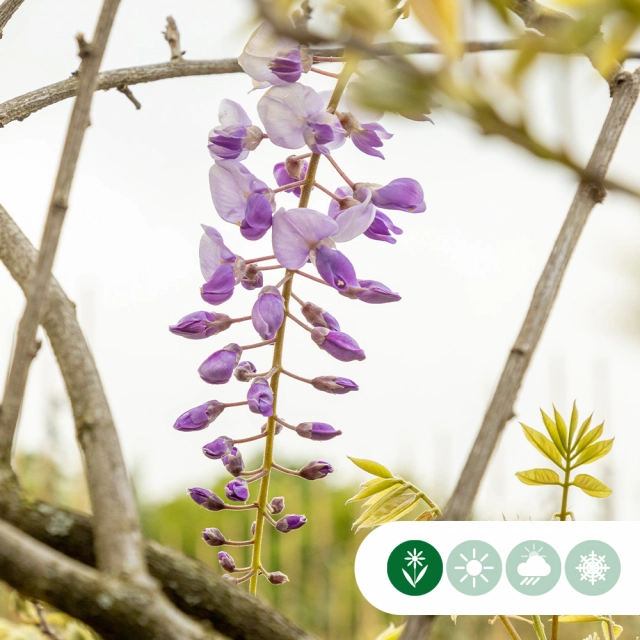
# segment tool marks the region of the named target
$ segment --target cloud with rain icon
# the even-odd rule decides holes
[[[539,553],[535,550],[529,551],[526,560],[518,565],[517,570],[518,574],[524,578],[519,585],[529,586],[533,586],[543,577],[548,576],[551,572],[551,567]]]

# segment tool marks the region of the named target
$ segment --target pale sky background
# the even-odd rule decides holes
[[[360,278],[379,279],[404,296],[400,304],[372,306],[347,300],[323,287],[296,281],[297,293],[326,307],[367,352],[366,362],[343,364],[317,349],[295,324],[288,329],[285,366],[303,375],[345,374],[361,384],[360,392],[333,398],[284,379],[279,411],[289,422],[325,421],[344,431],[342,438],[316,444],[286,432],[277,439],[276,453],[299,460],[326,459],[337,469],[329,481],[354,485],[367,478],[346,459],[346,454],[379,460],[445,502],[466,457],[548,254],[575,192],[577,180],[570,172],[539,160],[499,139],[481,137],[467,121],[435,110],[434,126],[386,116],[384,124],[396,136],[385,144],[386,162],[363,155],[348,143],[334,155],[354,180],[385,183],[396,177],[411,176],[423,183],[428,209],[423,215],[391,214],[404,233],[395,246],[360,238],[342,248],[355,264]],[[130,467],[142,495],[159,500],[205,482],[222,467],[200,454],[200,447],[221,434],[242,437],[259,428],[262,419],[242,409],[229,410],[205,432],[178,434],[171,427],[178,414],[212,397],[225,401],[243,400],[247,387],[235,381],[222,388],[210,388],[195,372],[204,357],[228,343],[255,341],[247,325],[206,341],[186,341],[170,334],[166,327],[191,311],[210,308],[199,297],[198,245],[201,222],[220,228],[230,248],[246,258],[270,253],[267,240],[252,245],[218,217],[209,198],[207,136],[224,96],[239,102],[254,116],[258,92],[248,95],[249,79],[241,74],[169,80],[131,88],[144,107],[139,112],[116,90],[96,95],[54,271],[69,296],[77,302],[79,316],[97,360]],[[600,503],[573,490],[569,501],[579,517],[640,518],[638,373],[640,369],[640,203],[614,192],[594,212],[571,263],[557,303],[516,405],[518,419],[542,429],[538,406],[550,412],[552,401],[567,415],[575,397],[584,417],[594,410],[596,420],[606,419],[605,435],[617,437],[612,457],[585,470],[614,485],[614,497]],[[188,59],[236,57],[251,31],[250,2],[123,0],[103,65],[105,70],[168,60],[168,46],[161,34],[168,14],[176,17]],[[77,66],[75,33],[92,34],[100,3],[96,0],[27,0],[6,29],[0,45],[0,101],[67,77]],[[72,102],[67,100],[0,130],[0,200],[34,244],[39,242]],[[532,72],[526,83],[535,131],[551,146],[564,141],[580,162],[587,160],[609,106],[608,88],[586,60],[577,58],[564,65],[550,57]],[[516,421],[510,422],[482,487],[477,514],[483,518],[548,517],[559,504],[559,491],[524,487],[513,475],[516,471],[545,465],[545,460],[526,443]],[[52,420],[51,407],[63,394],[61,380],[48,344],[33,364],[19,435],[19,449],[48,452],[52,446],[46,424],[58,422],[58,456],[69,470],[79,465],[71,418],[65,405]],[[0,269],[0,381],[3,385],[15,327],[23,308],[23,295],[4,269]],[[609,175],[637,188],[640,175],[640,112],[637,108],[628,123]],[[269,180],[272,165],[290,153],[264,143],[247,164],[262,179]],[[232,315],[248,314],[255,295],[240,288],[221,310]],[[500,36],[489,24],[475,30],[474,37]],[[486,68],[508,53],[481,53]],[[428,36],[403,24],[407,39],[425,40]],[[305,77],[318,89],[330,88],[330,79]],[[250,358],[267,370],[270,350]],[[329,171],[322,170],[322,183],[340,186]],[[261,448],[258,444],[242,448],[246,458]],[[296,206],[288,194],[278,204]]]

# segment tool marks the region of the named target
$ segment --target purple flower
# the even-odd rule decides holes
[[[201,430],[205,428],[219,416],[223,411],[226,405],[216,400],[212,400],[189,410],[179,416],[173,426],[174,429],[185,432]]]
[[[214,493],[206,489],[197,487],[188,489],[188,492],[193,501],[207,510],[215,512],[225,509],[226,506],[223,500]]]
[[[311,335],[312,340],[321,348],[340,361],[347,362],[355,360],[364,360],[366,356],[355,340],[351,337],[343,332],[333,331],[319,327],[312,330]]]
[[[351,391],[356,391],[360,389],[354,381],[346,378],[333,376],[320,376],[311,380],[311,384],[315,389],[336,395],[340,395],[345,394]]]
[[[225,98],[220,104],[219,113],[220,126],[209,133],[209,143],[208,148],[211,155],[215,160],[236,159],[241,160],[247,157],[250,151],[255,149],[263,139],[263,134],[259,127],[252,124],[250,119],[242,107],[238,103]]]
[[[390,139],[393,135],[389,133],[380,125],[374,122],[365,124],[361,124],[355,116],[349,112],[341,113],[336,114],[347,133],[356,147],[363,153],[384,159],[383,154],[376,149],[383,146],[382,140]]]
[[[227,248],[220,233],[214,228],[206,225],[202,225],[204,233],[200,241],[199,254],[201,271],[204,279],[208,281],[212,278],[219,267],[224,264],[236,266],[236,262],[242,268],[244,268],[244,261],[237,256]]]
[[[313,88],[295,83],[275,86],[268,90],[258,103],[257,108],[261,120],[270,139],[275,145],[291,149],[297,149],[307,145],[313,153],[328,154],[345,142],[345,132],[336,116],[325,111],[322,97]]]
[[[251,173],[243,164],[236,160],[218,160],[211,168],[209,174],[210,187],[213,203],[218,213],[223,220],[233,223],[242,223],[248,212],[248,199],[251,194],[263,194],[271,203],[272,193],[268,186]],[[257,206],[255,201],[252,206]]]
[[[403,233],[402,229],[394,225],[393,221],[385,214],[378,210],[376,210],[374,219],[369,228],[363,234],[370,239],[387,242],[391,244],[396,244],[396,239],[390,234],[400,235]]]
[[[310,252],[323,240],[329,237],[339,229],[337,223],[328,216],[311,209],[298,208],[285,211],[281,209],[273,216],[273,225],[272,240],[274,253],[279,263],[288,269],[299,269],[309,260]]]
[[[414,213],[424,212],[427,209],[424,201],[424,194],[421,186],[416,180],[409,178],[396,179],[384,186],[380,186],[367,183],[359,183],[355,185],[355,197],[359,200],[361,199],[360,192],[364,189],[370,189],[372,192],[372,201],[374,205],[384,209],[399,210]]]
[[[226,436],[222,436],[217,438],[213,441],[205,445],[202,450],[205,456],[211,459],[220,459],[232,452],[234,441]]]
[[[319,422],[306,422],[297,424],[296,431],[299,436],[316,441],[325,441],[330,440],[342,434],[342,431],[337,430],[328,424]]]
[[[230,299],[233,294],[235,286],[237,283],[234,271],[234,266],[230,264],[223,264],[217,268],[211,279],[206,282],[201,288],[201,296],[203,300],[215,306],[223,303]]]
[[[231,326],[231,319],[225,314],[216,314],[204,311],[196,311],[180,319],[177,324],[169,327],[170,331],[175,334],[190,339],[201,339],[209,337],[227,329]]]
[[[264,341],[273,339],[283,323],[284,317],[284,302],[282,296],[277,288],[269,285],[265,287],[261,290],[255,303],[253,306],[251,315],[253,327]]]
[[[275,515],[280,513],[284,510],[285,506],[285,502],[283,497],[275,497],[270,501],[271,513]]]
[[[243,361],[239,363],[234,371],[234,375],[238,381],[243,382],[247,382],[255,377],[251,374],[255,374],[257,370],[255,366],[252,362],[248,361]]]
[[[359,280],[360,290],[355,293],[356,298],[364,302],[371,304],[381,304],[398,301],[402,298],[400,295],[392,291],[385,284],[372,280]]]
[[[329,216],[334,219],[338,225],[338,231],[330,236],[334,242],[347,242],[362,234],[370,227],[374,220],[376,211],[371,201],[373,195],[365,189],[361,189],[361,200],[350,197],[344,197],[339,205],[336,201],[332,199],[329,209]],[[342,191],[339,188],[337,192]]]
[[[279,520],[276,524],[276,529],[282,533],[286,533],[292,530],[300,528],[308,521],[304,515],[287,515]]]
[[[294,160],[295,156],[290,156],[283,162],[279,163],[274,166],[273,173],[277,183],[281,187],[304,179],[308,168],[308,162],[300,160]],[[298,199],[301,195],[301,186],[285,190],[287,192],[292,192]]]
[[[330,473],[334,471],[333,467],[328,463],[324,461],[312,461],[299,470],[299,474],[302,478],[310,481],[324,478]]]
[[[232,572],[235,570],[236,566],[234,559],[226,552],[222,551],[218,553],[218,560],[220,565],[222,569],[228,572]]]
[[[201,378],[210,384],[226,384],[230,379],[242,353],[242,348],[235,343],[231,343],[220,350],[215,352],[204,361],[198,370]]]
[[[246,266],[244,274],[241,281],[241,285],[247,290],[253,290],[262,287],[264,282],[262,272],[256,264],[250,264]]]
[[[241,67],[254,81],[254,85],[260,88],[265,86],[298,81],[300,73],[309,71],[312,64],[312,59],[308,48],[289,38],[278,35],[269,23],[262,23],[251,36],[238,60]]]
[[[244,462],[240,451],[234,446],[229,453],[221,458],[221,460],[227,472],[234,476],[239,476],[245,468]]]
[[[249,491],[247,483],[243,478],[236,478],[229,482],[225,487],[225,495],[229,500],[237,502],[246,502],[249,497]]]
[[[265,417],[269,417],[273,415],[273,406],[274,396],[266,378],[259,377],[254,379],[248,391],[247,396],[248,404],[250,411],[261,415]]]
[[[219,529],[215,528],[207,528],[203,530],[202,535],[205,542],[210,546],[220,546],[225,545],[226,539]]]
[[[270,199],[262,193],[252,193],[247,199],[245,213],[245,217],[240,226],[240,231],[242,236],[249,240],[255,241],[263,237],[271,227],[272,221],[272,203]]]
[[[314,327],[324,327],[329,329],[338,331],[340,330],[340,326],[338,322],[332,315],[325,311],[320,307],[310,302],[306,302],[302,307],[302,313],[306,320]]]
[[[359,285],[354,268],[350,261],[340,252],[325,246],[322,246],[317,249],[315,256],[315,265],[319,274],[323,280],[340,292],[347,291],[353,287],[359,287]]]

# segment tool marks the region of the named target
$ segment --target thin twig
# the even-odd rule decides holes
[[[166,29],[163,33],[165,40],[170,44],[171,60],[174,61],[182,60],[185,52],[181,50],[180,41],[180,34],[176,22],[172,16],[167,16],[167,25]]]
[[[521,640],[520,637],[509,619],[503,615],[498,616],[513,640]]]
[[[5,0],[0,6],[0,40],[2,37],[4,28],[14,14],[24,1],[25,0]]]
[[[142,106],[141,104],[135,97],[127,85],[123,85],[118,87],[117,86],[117,90],[125,95],[134,105],[137,110],[140,110]]]
[[[598,180],[598,186],[591,182],[581,181],[564,223],[534,292],[526,317],[508,358],[482,424],[452,496],[444,512],[444,520],[464,520],[468,517],[491,457],[506,423],[514,416],[513,405],[558,293],[567,266],[583,229],[594,206],[604,200],[605,192],[601,186],[625,124],[637,99],[640,88],[640,68],[632,75],[627,73],[620,76],[610,109],[586,169]],[[402,640],[428,640],[435,616],[415,616],[410,618],[402,636]]]
[[[38,626],[41,633],[52,640],[61,640],[59,636],[53,631],[49,625],[45,615],[43,606],[38,600],[32,599],[31,601],[35,608],[39,620],[39,624]]]

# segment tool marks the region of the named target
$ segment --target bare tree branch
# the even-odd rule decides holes
[[[534,352],[538,344],[556,298],[567,266],[594,205],[602,202],[606,194],[601,186],[623,130],[640,92],[640,67],[633,75],[625,72],[619,75],[610,109],[587,166],[587,171],[597,179],[597,183],[581,181],[566,218],[535,289],[530,306],[518,336],[512,348],[480,429],[451,498],[444,511],[443,520],[464,520],[469,516],[476,496],[494,450],[507,423],[514,415],[514,403]],[[432,615],[410,618],[401,640],[428,640],[435,619]]]
[[[71,559],[30,537],[12,525],[0,520],[0,575],[12,586],[27,596],[44,601],[74,617],[82,620],[95,629],[106,640],[120,640],[124,638],[135,638],[141,640],[210,640],[221,639],[216,633],[209,631],[173,607],[154,586],[135,584],[113,577],[106,578],[104,574],[81,563]]]
[[[169,43],[171,52],[171,61],[179,61],[183,59],[184,52],[181,50],[180,39],[180,34],[176,22],[172,16],[167,16],[167,25],[166,29],[163,33],[165,40]]]
[[[24,1],[25,0],[5,0],[0,6],[0,40],[3,36],[3,32],[4,28],[14,14]]]

